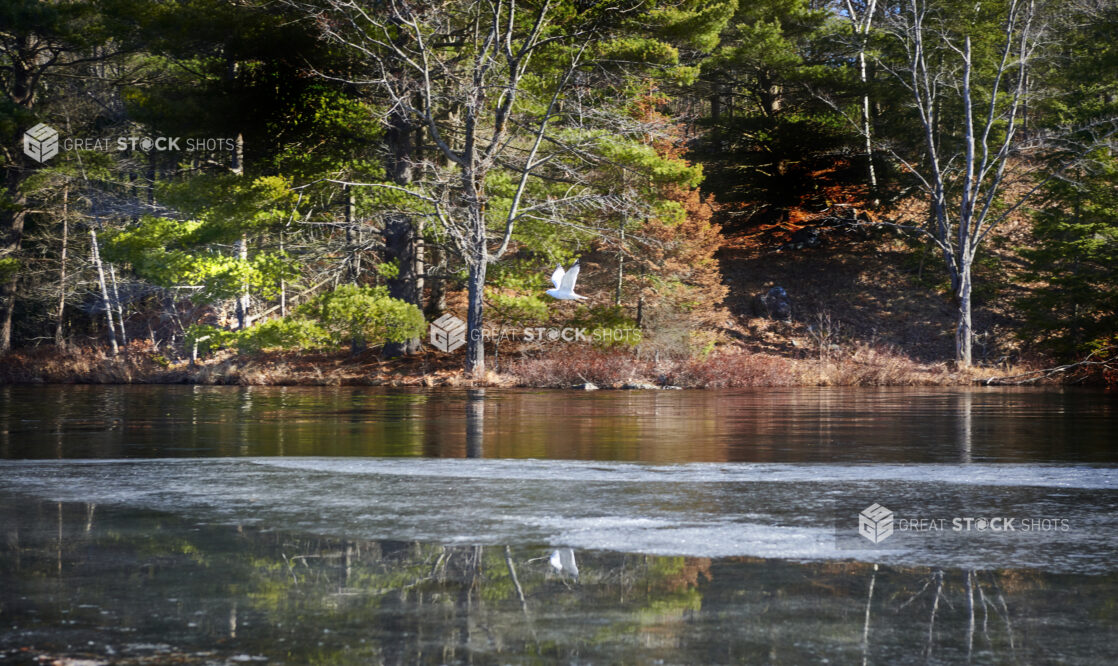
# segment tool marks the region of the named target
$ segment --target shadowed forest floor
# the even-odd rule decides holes
[[[726,303],[740,325],[739,340],[750,351],[791,354],[819,345],[821,335],[832,345],[855,342],[883,346],[921,363],[941,362],[954,357],[955,314],[941,257],[934,248],[923,247],[887,230],[850,231],[820,226],[821,246],[796,249],[786,247],[799,225],[783,224],[729,235],[720,255],[724,278],[733,287]],[[994,365],[1024,361],[1022,341],[1013,334],[1019,323],[1012,317],[1012,303],[1023,292],[1014,277],[1024,269],[1014,249],[1028,240],[1028,227],[1023,224],[1011,224],[1003,228],[976,272],[974,324],[976,363]],[[755,297],[778,285],[786,290],[793,306],[790,322],[777,322],[759,315],[754,305]]]

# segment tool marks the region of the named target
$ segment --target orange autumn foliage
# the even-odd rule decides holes
[[[648,272],[659,278],[645,285],[642,294],[646,301],[654,302],[686,317],[688,325],[695,328],[708,328],[720,324],[725,318],[721,305],[729,289],[723,284],[720,268],[715,255],[722,245],[723,239],[720,226],[711,222],[715,210],[713,196],[702,197],[698,189],[669,185],[661,188],[661,195],[666,199],[680,203],[685,211],[685,218],[678,224],[650,218],[643,226],[640,234],[651,240],[641,260],[646,264]]]

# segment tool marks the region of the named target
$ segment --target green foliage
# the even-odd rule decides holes
[[[259,234],[283,226],[290,219],[296,200],[285,178],[270,176],[249,180],[232,174],[196,176],[185,182],[169,184],[161,188],[160,198],[189,217],[184,220],[161,217],[144,217],[136,225],[106,234],[105,258],[112,262],[128,263],[139,276],[163,287],[186,285],[202,287],[194,296],[202,303],[237,297],[246,287],[264,298],[275,296],[281,280],[291,280],[298,276],[297,267],[286,253],[275,251],[258,252],[246,261],[221,249],[248,233]]]
[[[242,331],[231,331],[206,325],[191,325],[186,334],[186,345],[189,350],[197,342],[200,355],[207,355],[217,350],[235,347],[242,353],[251,353],[271,348],[290,349],[313,349],[339,346],[348,342],[354,349],[371,341],[402,342],[423,334],[426,324],[422,312],[413,305],[388,296],[385,288],[345,285],[318,296],[298,308],[294,315],[266,321]]]
[[[654,146],[642,141],[620,139],[609,135],[605,135],[600,138],[599,146],[602,154],[606,159],[622,164],[646,174],[657,184],[675,184],[685,187],[697,187],[702,182],[703,172],[701,165],[692,165],[682,160],[666,157],[656,150]]]
[[[1034,75],[1061,94],[1044,99],[1040,121],[1045,127],[1057,131],[1069,127],[1083,128],[1069,137],[1071,150],[1054,153],[1048,169],[1055,171],[1075,158],[1076,146],[1097,146],[1075,162],[1077,166],[1063,171],[1043,187],[1044,202],[1035,213],[1033,230],[1038,244],[1023,253],[1030,263],[1029,281],[1034,285],[1029,294],[1017,304],[1026,318],[1020,336],[1065,360],[1076,360],[1115,341],[1118,330],[1118,158],[1112,144],[1099,146],[1099,128],[1109,126],[1118,115],[1118,76],[1100,76],[1100,72],[1113,72],[1118,64],[1118,43],[1109,37],[1118,27],[1118,5],[1101,6],[1085,20],[1067,22],[1058,42],[1067,57],[1046,62]]]
[[[227,242],[244,233],[256,232],[282,226],[291,218],[298,196],[292,191],[289,179],[277,176],[266,176],[250,179],[234,174],[220,174],[198,175],[186,181],[166,184],[160,187],[160,199],[186,217],[201,222],[192,231],[189,241],[195,244]]]
[[[233,298],[247,285],[256,293],[265,297],[275,296],[281,279],[291,280],[298,276],[296,267],[285,253],[275,252],[260,253],[246,261],[195,243],[204,222],[147,217],[134,227],[107,233],[104,254],[106,261],[130,264],[136,274],[162,287],[172,287],[185,285],[202,287],[193,295],[198,302],[211,302]]]
[[[658,27],[657,33],[661,36],[703,53],[708,53],[718,45],[722,31],[733,15],[739,4],[736,0],[688,0],[661,7],[655,7],[650,10],[646,19],[651,24]]]
[[[427,326],[421,310],[412,304],[389,297],[385,287],[364,287],[352,285],[342,285],[332,291],[320,295],[298,308],[299,315],[316,322],[325,332],[330,342],[336,345],[348,342],[355,348],[363,346],[369,341],[403,342],[422,335]]]
[[[711,114],[702,122],[708,128],[707,139],[695,151],[708,164],[710,179],[704,184],[723,200],[760,201],[781,209],[794,204],[819,186],[812,172],[822,167],[833,167],[843,151],[856,145],[857,136],[850,123],[811,91],[821,89],[829,96],[837,91],[839,99],[849,94],[849,83],[836,78],[836,63],[848,62],[828,21],[829,13],[804,0],[766,0],[741,4],[722,35],[721,44],[703,64],[703,79],[690,93],[712,99]]]
[[[19,259],[12,257],[2,257],[0,260],[0,280],[5,282],[11,279],[19,270],[21,263]]]
[[[613,60],[627,62],[637,62],[665,66],[675,65],[679,60],[679,54],[677,49],[671,45],[658,40],[638,37],[623,37],[602,43],[599,47],[599,58],[606,61]]]
[[[239,337],[237,332],[208,325],[196,324],[187,328],[184,341],[185,347],[189,351],[197,347],[199,357],[207,356],[218,350],[226,349],[235,345]]]
[[[382,278],[389,279],[396,279],[399,275],[399,262],[396,260],[389,260],[376,265],[375,269]]]
[[[1118,330],[1118,188],[1118,157],[1099,151],[1088,169],[1080,169],[1067,180],[1057,181],[1048,186],[1053,203],[1038,211],[1033,230],[1040,242],[1037,247],[1023,253],[1030,262],[1032,273],[1028,278],[1040,284],[1019,303],[1026,317],[1026,324],[1021,333],[1027,339],[1039,342],[1042,347],[1066,358],[1085,354],[1113,337]]]
[[[288,349],[313,349],[321,347],[328,339],[328,335],[324,329],[315,322],[301,317],[287,317],[269,320],[240,332],[235,340],[239,353],[252,353],[271,348]]]
[[[486,294],[486,303],[494,312],[496,319],[509,326],[522,326],[545,321],[548,316],[550,298],[544,294],[545,289],[550,287],[546,277],[538,261],[512,260],[495,265],[488,279],[490,286]]]
[[[311,320],[298,317],[288,317],[269,320],[247,329],[239,331],[233,331],[208,325],[194,325],[188,328],[185,339],[185,347],[189,351],[197,344],[199,358],[220,350],[235,348],[241,353],[253,353],[268,349],[314,349],[324,346],[328,337],[324,330]]]
[[[548,314],[548,304],[536,293],[525,293],[507,292],[494,289],[487,294],[487,304],[494,310],[496,317],[507,324],[515,326],[545,320]]]
[[[633,347],[643,341],[635,320],[627,315],[622,307],[609,305],[581,306],[572,321],[572,326],[588,329],[590,335],[594,345],[605,348],[614,347]],[[596,336],[595,330],[602,334]]]

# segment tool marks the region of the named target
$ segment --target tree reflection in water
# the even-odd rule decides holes
[[[482,458],[484,451],[485,389],[481,388],[467,390],[466,419],[466,458]]]
[[[535,547],[358,540],[312,536],[245,525],[200,526],[177,516],[118,508],[0,499],[4,536],[0,564],[3,599],[0,659],[24,646],[63,655],[86,654],[128,660],[175,658],[190,663],[245,654],[293,663],[457,663],[582,661],[695,663],[832,661],[874,663],[1065,660],[1083,664],[1113,652],[1115,576],[1060,576],[1028,570],[974,571],[893,568],[849,561],[805,563],[747,558],[708,559],[581,551],[578,585],[551,572],[548,544]]]

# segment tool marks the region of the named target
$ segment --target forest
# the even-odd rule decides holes
[[[378,383],[612,387],[891,384],[1061,381],[1118,383],[1118,7],[1114,0],[553,0],[6,0],[0,10],[0,130],[4,136],[0,214],[0,382]],[[577,264],[580,302],[546,295],[554,269]]]

